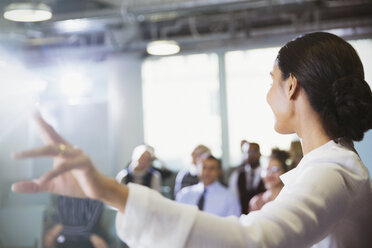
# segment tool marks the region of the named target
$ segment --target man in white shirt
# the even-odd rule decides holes
[[[201,144],[197,146],[196,146],[192,152],[191,155],[192,161],[190,165],[186,168],[182,169],[177,175],[175,182],[174,191],[174,196],[176,196],[179,191],[183,188],[189,186],[199,183],[199,179],[197,173],[197,164],[200,163],[203,154],[210,154],[210,149],[206,146]]]
[[[241,211],[239,202],[235,196],[224,186],[217,180],[221,174],[221,161],[211,155],[207,155],[207,157],[203,159],[198,172],[201,183],[183,188],[176,196],[176,201],[183,203],[194,205],[197,205],[200,210],[223,217],[232,215],[239,216]]]

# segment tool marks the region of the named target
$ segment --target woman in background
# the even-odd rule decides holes
[[[250,200],[249,205],[249,212],[259,210],[267,203],[274,200],[278,195],[284,186],[283,182],[281,181],[280,176],[289,170],[289,166],[286,163],[289,157],[289,153],[283,150],[276,148],[272,150],[269,160],[268,166],[263,176],[263,180],[265,184],[266,191],[262,193],[256,195]]]

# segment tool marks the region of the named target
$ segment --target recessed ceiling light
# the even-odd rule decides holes
[[[12,3],[5,8],[4,15],[3,15],[5,19],[12,21],[19,22],[36,22],[43,21],[51,19],[52,15],[51,8],[45,4],[41,3]]]
[[[149,43],[147,46],[147,53],[149,53],[151,55],[159,55],[159,56],[163,55],[168,55],[177,54],[180,50],[180,48],[177,42],[172,40],[157,40],[159,41],[154,41]]]

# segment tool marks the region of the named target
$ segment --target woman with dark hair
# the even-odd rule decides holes
[[[16,192],[31,193],[43,191],[79,197],[88,197],[101,200],[117,208],[118,212],[116,225],[119,236],[132,247],[311,247],[372,247],[372,237],[370,230],[372,223],[372,200],[371,183],[368,172],[353,147],[353,140],[358,141],[362,139],[365,132],[372,128],[372,93],[364,78],[363,66],[355,50],[343,39],[328,33],[312,33],[300,37],[288,43],[280,49],[272,73],[273,84],[267,96],[267,100],[272,109],[276,119],[275,130],[283,134],[296,133],[301,138],[304,156],[298,166],[280,177],[285,185],[276,199],[261,210],[239,217],[221,218],[198,211],[195,206],[184,205],[165,199],[159,194],[145,187],[132,184],[122,185],[98,172],[88,156],[78,149],[70,145],[60,136],[39,115],[37,119],[47,146],[15,154],[15,158],[46,156],[54,157],[54,168],[39,179],[15,183],[12,188]]]
[[[280,178],[280,176],[289,170],[289,165],[287,165],[287,161],[290,156],[288,152],[277,148],[272,149],[272,150],[266,170],[263,170],[262,175],[263,181],[267,190],[254,196],[249,202],[249,212],[259,210],[267,203],[274,200],[277,197],[284,185]]]

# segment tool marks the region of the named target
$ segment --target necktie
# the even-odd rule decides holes
[[[204,207],[204,203],[206,191],[206,189],[204,189],[203,193],[201,195],[197,204],[197,205],[199,209],[200,210],[202,211]]]
[[[250,173],[250,177],[249,182],[248,186],[249,184],[249,190],[253,190],[254,188],[254,171],[251,167]]]

